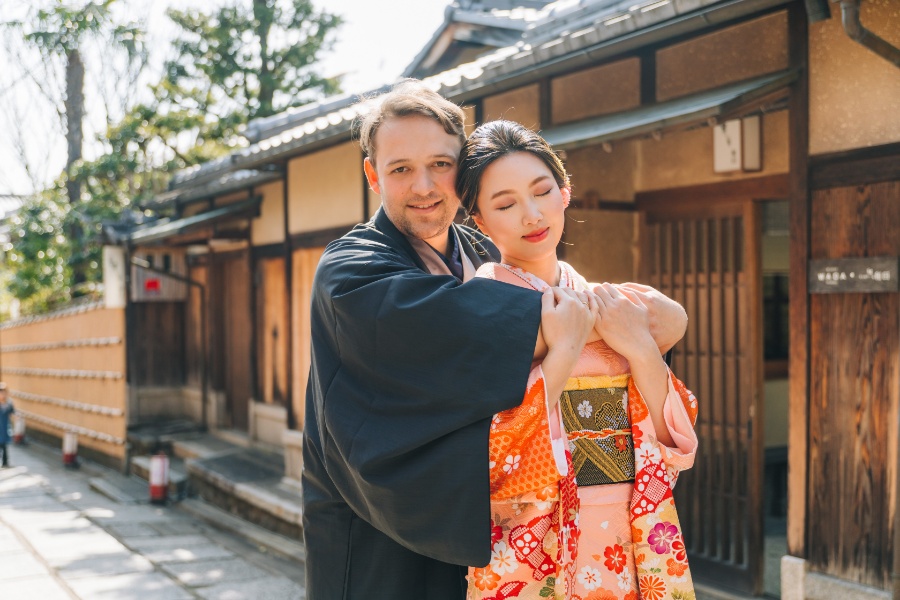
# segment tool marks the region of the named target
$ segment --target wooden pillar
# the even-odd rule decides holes
[[[807,277],[810,237],[810,216],[808,176],[809,120],[808,61],[808,25],[802,3],[796,2],[789,7],[789,58],[791,67],[799,71],[798,79],[791,88],[789,107],[790,194],[789,200],[790,230],[789,319],[790,323],[789,388],[788,491],[787,542],[789,555],[806,558],[809,401],[809,302]]]

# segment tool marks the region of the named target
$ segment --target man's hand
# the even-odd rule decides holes
[[[636,283],[629,282],[612,286],[625,297],[635,303],[640,302],[646,307],[650,333],[659,349],[663,354],[673,347],[685,335],[688,320],[686,313],[682,306],[652,287]],[[597,292],[598,285],[593,291]]]

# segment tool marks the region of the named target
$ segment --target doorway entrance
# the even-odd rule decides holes
[[[674,491],[694,576],[698,581],[751,594],[763,593],[764,555],[764,438],[761,216],[761,206],[750,197],[726,197],[684,201],[684,195],[653,192],[653,198],[637,198],[642,216],[640,278],[681,303],[688,313],[689,323],[685,337],[673,350],[672,370],[695,392],[701,405],[697,426],[700,447],[694,467],[682,475]]]

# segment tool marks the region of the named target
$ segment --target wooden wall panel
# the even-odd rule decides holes
[[[287,348],[288,340],[286,302],[286,278],[284,258],[273,258],[257,261],[257,270],[257,345],[258,383],[260,396],[259,400],[266,403],[284,404],[287,399]]]
[[[483,111],[483,122],[499,119],[503,119],[515,121],[530,129],[537,130],[543,125],[540,121],[540,93],[538,84],[533,84],[484,98],[482,103]]]
[[[847,580],[891,590],[897,467],[897,417],[900,400],[900,293],[811,295],[810,322],[810,372],[808,522],[806,549],[812,568]],[[900,255],[900,181],[867,186],[836,188],[814,192],[811,204],[811,258],[825,258]]]
[[[249,422],[248,405],[254,393],[253,354],[253,320],[251,308],[252,279],[251,275],[249,253],[244,251],[216,259],[221,261],[222,295],[214,298],[213,303],[220,304],[222,321],[215,325],[221,330],[222,352],[222,375],[231,426],[244,431],[248,429]]]
[[[126,427],[125,342],[125,318],[123,309],[105,309],[101,303],[7,323],[0,327],[0,364],[2,368],[2,378],[7,384],[19,417],[25,419],[27,428],[42,431],[58,438],[66,431],[76,431],[82,446],[98,451],[116,460],[123,459]]]
[[[198,389],[202,387],[202,371],[203,367],[202,354],[202,318],[209,317],[201,307],[201,293],[199,288],[195,286],[190,286],[188,300],[185,304],[185,384]],[[209,298],[208,277],[208,267],[204,265],[195,265],[190,268],[189,277],[193,280],[205,286],[205,291],[207,302]]]
[[[135,313],[133,337],[134,343],[133,371],[129,378],[130,383],[137,386],[164,387],[182,386],[185,382],[185,314],[183,302],[145,302],[133,304]]]
[[[553,79],[551,82],[552,124],[559,124],[632,109],[640,106],[640,60],[634,57],[616,62],[587,69]]]
[[[657,101],[664,101],[740,81],[783,70],[788,68],[788,41],[787,12],[783,11],[730,27],[659,50],[656,55],[657,91]]]
[[[292,407],[296,422],[296,429],[302,430],[305,414],[305,399],[311,359],[310,350],[311,337],[310,328],[310,306],[313,280],[318,263],[325,248],[298,249],[293,255],[293,304],[292,309],[293,337],[293,366]]]

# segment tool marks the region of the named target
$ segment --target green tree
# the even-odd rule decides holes
[[[215,114],[221,126],[219,133],[223,138],[235,128],[253,118],[269,116],[338,91],[339,83],[336,79],[323,77],[316,72],[315,65],[322,52],[331,49],[334,34],[342,21],[338,15],[316,10],[310,0],[252,0],[249,4],[241,3],[223,7],[211,15],[195,10],[169,10],[168,15],[184,34],[176,41],[177,58],[167,64],[168,93],[177,91],[193,98],[200,106]]]
[[[85,116],[84,76],[85,72],[82,51],[85,41],[90,38],[101,38],[117,46],[124,48],[130,61],[136,60],[143,55],[142,33],[136,25],[122,25],[112,22],[111,7],[116,0],[89,1],[82,6],[73,8],[57,0],[49,9],[38,9],[30,23],[16,22],[10,24],[24,31],[24,39],[38,48],[47,61],[63,59],[65,72],[65,91],[64,108],[61,115],[64,120],[67,147],[65,191],[70,204],[80,203],[82,194],[81,182],[74,172],[83,155],[83,124]],[[83,231],[79,220],[72,218],[66,231],[73,253],[68,258],[76,293],[79,285],[88,282],[87,270],[90,266],[88,258],[81,249],[85,247],[82,241]]]

